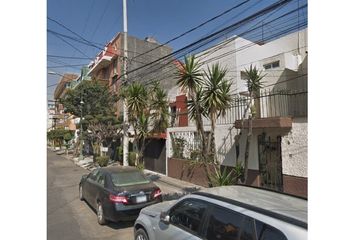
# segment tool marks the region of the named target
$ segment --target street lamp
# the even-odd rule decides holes
[[[80,109],[80,149],[79,147],[80,151],[79,160],[83,160],[84,159],[83,154],[83,139],[82,132],[83,134],[82,121],[82,113],[83,105],[84,103],[82,99],[82,95],[81,94]]]

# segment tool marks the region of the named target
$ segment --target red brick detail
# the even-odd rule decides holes
[[[295,195],[300,196],[307,198],[308,186],[308,179],[303,177],[299,177],[287,175],[283,175],[283,190],[286,194],[287,193]]]
[[[178,118],[178,126],[180,127],[184,127],[188,126],[188,114],[187,103],[187,99],[186,95],[178,95],[180,96],[176,96],[176,106]]]

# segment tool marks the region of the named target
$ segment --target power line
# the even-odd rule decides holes
[[[286,16],[296,11],[295,9],[295,11],[291,11],[266,23],[267,24],[268,24]],[[272,39],[278,36],[292,31],[294,29],[292,28],[288,28],[287,31],[284,32],[284,31],[279,34],[271,36],[269,39]],[[242,33],[235,37],[234,38],[244,35],[253,31],[260,28],[262,26],[248,30]],[[162,68],[157,68],[159,69],[156,69],[147,73],[146,72],[134,77],[140,77],[138,76],[143,75],[145,76],[151,73],[155,72]],[[225,57],[220,55],[212,59],[211,59],[207,61],[209,62],[217,59],[215,58],[219,58]],[[246,48],[256,44],[257,43],[252,43],[247,46],[245,46],[244,49]],[[212,49],[201,55],[203,55],[207,54],[211,51],[213,51],[213,47]],[[238,51],[243,50],[243,49],[237,49],[234,52]],[[202,62],[203,64],[208,63],[206,62]],[[301,8],[304,7],[303,5]],[[230,53],[226,54],[229,55]],[[223,45],[222,43],[221,47]],[[232,51],[231,53],[233,53]],[[198,57],[200,57],[199,55]],[[167,67],[167,64],[166,65]]]
[[[57,58],[72,59],[87,59],[91,60],[93,58],[85,57],[77,57],[67,56],[55,55],[51,55],[47,54],[47,57],[53,58]]]
[[[87,66],[87,64],[69,64],[67,65],[53,66],[49,66],[46,68],[63,68],[68,67],[83,66]]]
[[[152,51],[157,49],[170,43],[188,34],[205,25],[228,13],[235,9],[239,8],[241,6],[250,1],[251,0],[247,0],[245,1],[240,3],[216,16],[200,24],[185,32],[169,40],[163,44],[158,46],[135,57],[136,58],[141,56]]]
[[[87,57],[90,57],[84,53],[79,49],[70,43],[68,42],[60,36],[56,35],[53,35],[60,39],[64,42],[66,43],[79,52],[83,55]]]
[[[251,21],[279,7],[293,0],[281,0],[259,11],[254,14],[239,21],[212,34],[211,34],[192,43],[180,49],[175,51],[172,53],[146,64],[143,66],[139,67],[127,72],[126,74],[129,74],[158,62],[167,58],[171,57],[176,54],[180,53],[196,45],[200,44],[201,45],[193,49],[195,50],[211,42],[220,37],[220,35],[221,35],[236,29],[241,25]]]

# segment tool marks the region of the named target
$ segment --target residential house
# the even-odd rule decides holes
[[[160,45],[153,37],[148,37],[143,40],[128,35],[127,38],[127,56],[127,85],[136,82],[146,85],[150,84],[154,81],[159,81],[163,89],[167,91],[176,85],[176,80],[173,76],[173,70],[176,70],[176,66],[170,55],[173,49],[165,45]],[[122,75],[123,71],[123,67],[124,53],[123,49],[124,41],[123,33],[118,33],[112,40],[108,42],[104,48],[89,65],[89,70],[88,74],[93,80],[97,80],[103,82],[109,86],[110,91],[114,94],[119,94],[123,83],[125,79]],[[162,133],[151,137],[149,141],[144,154],[145,164],[145,168],[165,173],[165,142],[166,134]],[[123,117],[123,106],[122,101],[118,101],[115,107],[117,117]],[[130,136],[134,136],[134,131],[130,127],[129,132]],[[129,142],[133,143],[133,138],[131,137]],[[150,63],[149,67],[142,67]]]
[[[307,197],[307,28],[267,42],[255,42],[236,36],[230,38],[213,47],[198,54],[197,58],[205,69],[215,63],[219,63],[229,70],[226,77],[231,81],[235,101],[227,112],[225,117],[218,117],[215,134],[217,157],[218,161],[225,167],[233,167],[238,162],[244,162],[246,137],[249,130],[248,121],[244,121],[243,133],[238,143],[234,140],[242,128],[242,121],[248,99],[245,71],[251,64],[264,72],[263,87],[255,101],[256,115],[252,125],[252,138],[250,143],[248,179],[247,184],[274,189]],[[181,138],[187,140],[183,151],[186,158],[190,158],[191,154],[197,145],[195,123],[187,117],[186,94],[175,88],[169,94],[172,100],[171,105],[171,113],[177,117],[172,120],[172,127],[168,129],[167,150],[167,175],[180,178],[182,165],[173,156],[173,144],[172,139]],[[210,121],[204,117],[204,127],[206,131],[210,131]],[[205,185],[205,181],[195,180]],[[250,114],[249,110],[246,115]]]
[[[47,131],[48,131],[52,130],[56,123],[55,122],[56,119],[52,117],[55,115],[55,103],[53,102],[48,102],[47,107]]]
[[[63,105],[58,101],[63,98],[67,92],[71,87],[72,83],[78,79],[78,75],[74,74],[65,73],[60,80],[54,92],[55,106],[55,115],[52,117],[54,118],[56,122],[55,126],[57,127],[55,128],[63,128],[69,130],[76,130],[76,125],[74,120],[74,116],[71,115],[67,113],[64,113],[64,109]]]
[[[127,36],[128,46],[127,56],[128,55],[127,67],[128,77],[128,83],[138,82],[146,84],[150,83],[155,80],[159,80],[162,87],[166,90],[168,90],[175,85],[175,80],[170,74],[161,79],[156,78],[161,72],[160,68],[167,64],[171,65],[170,69],[176,66],[170,61],[169,53],[170,55],[172,53],[172,49],[165,45],[160,45],[155,39],[148,37],[142,40],[132,36]],[[118,33],[112,40],[108,42],[104,48],[89,65],[89,70],[88,74],[92,79],[104,82],[109,86],[111,93],[119,94],[123,78],[122,76],[123,68],[124,50],[123,52],[124,39],[122,33]],[[116,106],[116,112],[117,116],[122,115],[123,110],[121,101]],[[157,62],[148,67],[141,68],[143,66],[163,57],[167,58]],[[135,70],[140,67],[141,69]]]

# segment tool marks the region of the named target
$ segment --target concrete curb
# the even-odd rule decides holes
[[[181,186],[185,187],[196,188],[194,189],[199,190],[204,189],[204,187],[192,183],[169,177],[160,173],[154,172],[150,170],[144,169],[144,173],[147,174],[158,175],[160,178],[156,181],[160,181],[164,183],[168,184],[177,188],[181,188]]]

